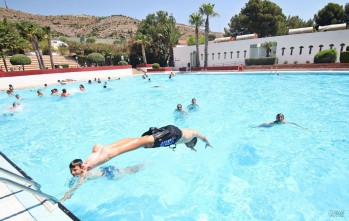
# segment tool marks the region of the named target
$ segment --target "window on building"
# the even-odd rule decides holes
[[[345,44],[344,43],[340,44],[341,47],[340,49],[341,53],[344,49]]]
[[[313,53],[312,52],[313,45],[310,45],[309,48],[309,54]]]
[[[212,60],[214,60],[214,53],[212,53]]]
[[[220,55],[221,53],[219,51],[218,56],[218,60],[220,60]]]
[[[322,45],[319,45],[319,52],[323,50],[321,49],[325,46]]]
[[[237,51],[237,58],[239,58],[239,55],[240,51]]]
[[[224,52],[224,59],[226,59],[227,52]]]
[[[333,50],[334,45],[335,44],[331,44],[329,45],[331,50],[332,48]]]
[[[300,49],[299,54],[300,56],[302,53],[302,51],[304,47],[302,46],[300,46],[299,49]]]
[[[246,58],[247,51],[245,49],[244,52],[244,58]]]
[[[230,58],[231,60],[233,57],[233,52],[231,50],[230,55],[231,55]]]
[[[294,55],[293,54],[294,47],[289,48],[291,49],[290,54],[290,55]]]
[[[282,56],[284,56],[285,48],[284,46],[282,49]]]

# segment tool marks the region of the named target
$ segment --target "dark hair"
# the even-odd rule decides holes
[[[66,93],[66,89],[62,89],[62,92],[65,93]]]
[[[77,166],[81,167],[83,162],[81,159],[77,159],[73,160],[69,165],[70,170],[71,169],[75,167],[76,166]]]

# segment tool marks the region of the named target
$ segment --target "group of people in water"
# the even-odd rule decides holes
[[[67,97],[71,95],[72,94],[68,92],[67,89],[63,88],[60,93],[59,90],[56,88],[54,88],[49,91],[51,91],[50,95],[55,96]],[[24,99],[18,94],[15,94],[16,101],[12,103],[12,104],[9,108],[10,111],[16,111],[21,105],[20,106],[20,101]],[[13,96],[14,94],[14,88],[12,84],[9,84],[9,86],[8,90],[6,90],[7,95],[9,96]],[[66,85],[66,83],[75,81],[71,79],[66,79],[68,80],[58,80],[58,84],[59,83],[62,85]],[[38,97],[43,97],[44,95],[43,91],[42,89],[38,89],[36,92]],[[80,84],[79,87],[79,91],[81,92],[85,92],[86,90],[83,84]],[[95,78],[94,81],[99,83],[103,83],[102,82],[100,79],[101,78]],[[103,85],[103,88],[106,89],[107,87],[107,82],[105,81]],[[92,84],[92,80],[88,80],[88,84]],[[47,84],[44,84],[44,88],[48,88]],[[109,76],[108,78],[109,82],[111,79]],[[117,78],[117,80],[120,80],[120,78]]]

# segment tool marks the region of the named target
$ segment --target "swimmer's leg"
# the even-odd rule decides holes
[[[104,146],[102,146],[98,144],[94,145],[91,155],[86,159],[82,166],[86,169],[89,170],[106,162],[116,156],[129,151],[134,150],[140,147],[155,143],[154,142],[154,140],[153,136],[143,136],[145,137],[135,138],[126,138],[111,144]]]

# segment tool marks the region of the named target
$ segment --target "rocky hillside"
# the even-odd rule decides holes
[[[113,15],[106,17],[99,17],[87,15],[69,15],[49,16],[26,13],[21,11],[11,10],[13,9],[0,8],[0,15],[5,16],[10,20],[28,20],[39,24],[42,26],[50,26],[52,30],[59,34],[71,37],[82,37],[80,36],[97,38],[120,39],[130,39],[135,33],[138,25],[140,21],[136,19],[121,15]],[[177,24],[183,34],[182,39],[186,39],[190,35],[194,35],[194,28],[190,26],[182,24]],[[223,33],[214,33],[218,37],[222,37]]]

